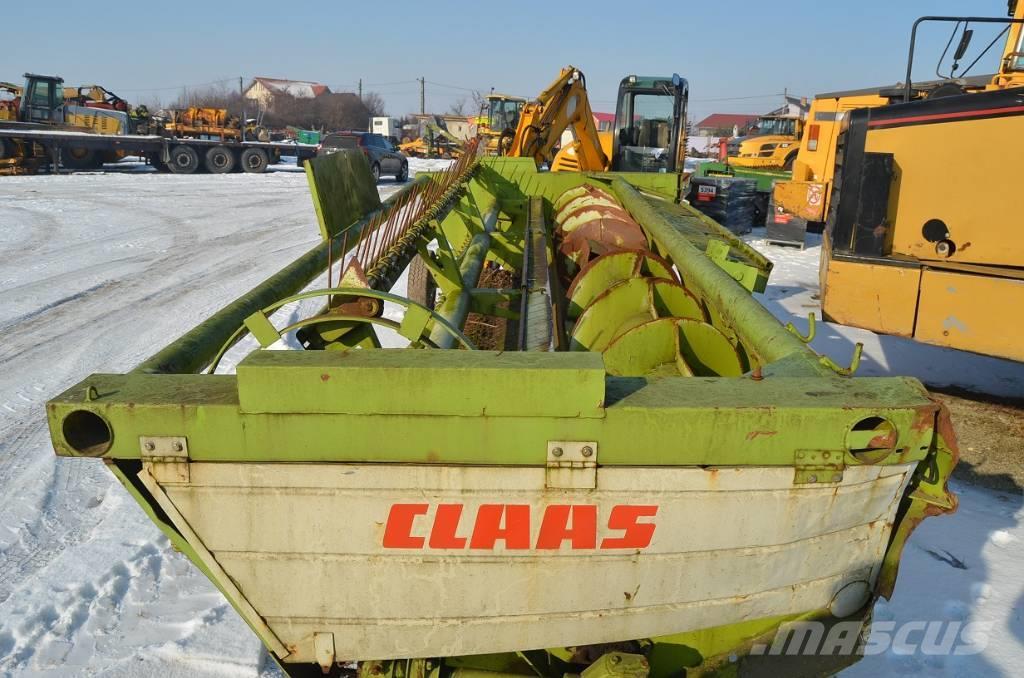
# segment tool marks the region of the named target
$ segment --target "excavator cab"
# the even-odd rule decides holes
[[[685,126],[688,91],[687,81],[674,73],[670,78],[629,75],[621,81],[618,93],[612,151],[612,169],[618,171],[663,172],[676,172],[685,159]]]
[[[20,107],[20,117],[23,122],[31,122],[49,124],[60,123],[64,121],[64,96],[63,79],[59,77],[30,74],[25,73],[26,81]]]

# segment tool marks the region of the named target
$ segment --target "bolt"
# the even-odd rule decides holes
[[[556,447],[552,449],[552,456],[557,457],[555,458],[560,457],[563,455],[563,451],[561,447]]]
[[[797,452],[797,458],[800,459],[804,458],[804,452]]]
[[[613,665],[615,664],[619,664],[621,661],[621,657],[618,655],[613,655],[610,657],[610,661]],[[583,448],[586,449],[590,449],[588,448]]]
[[[172,445],[172,449],[177,452],[179,452],[183,450],[183,445],[179,442],[175,441]]]
[[[817,481],[817,476],[812,474],[808,478],[809,483],[816,483]]]
[[[155,445],[153,442],[149,441],[144,444],[144,446],[147,451],[154,451],[155,449]]]
[[[829,459],[830,457],[830,453],[826,451],[826,452],[823,453],[823,458],[825,459]]]
[[[581,451],[582,456],[585,457],[590,457],[593,455],[593,451],[592,447],[588,446],[584,446]]]
[[[842,476],[839,474],[834,474],[832,478],[833,483],[834,482],[839,482],[842,480]]]

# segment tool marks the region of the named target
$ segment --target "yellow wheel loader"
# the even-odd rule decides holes
[[[770,170],[791,170],[799,149],[804,123],[800,117],[776,115],[761,116],[756,123],[757,133],[731,140],[728,146],[728,160],[729,164],[744,168]]]
[[[823,245],[820,273],[822,309],[826,319],[879,332],[910,337],[923,342],[1024,361],[1024,315],[1024,243],[1019,195],[1020,176],[1024,176],[1024,3],[1010,3],[1010,19],[979,17],[925,17],[914,24],[906,79],[901,92],[882,92],[903,102],[852,111],[843,119],[843,131],[838,143]],[[924,22],[952,23],[961,36],[953,64],[964,56],[975,24],[1005,24],[1006,42],[998,73],[977,92],[966,92],[959,84],[940,88],[924,99],[910,78],[917,27]]]

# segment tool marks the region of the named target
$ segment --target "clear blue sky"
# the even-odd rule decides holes
[[[361,76],[365,91],[380,92],[393,116],[418,109],[418,76],[427,78],[427,111],[443,112],[470,89],[491,89],[533,97],[570,62],[585,72],[595,110],[612,110],[618,80],[630,73],[653,75],[680,73],[691,85],[691,119],[713,112],[763,112],[781,103],[782,89],[804,96],[826,91],[895,83],[903,77],[910,26],[917,16],[963,14],[1006,16],[1006,0],[862,0],[848,3],[823,0],[705,2],[515,1],[493,2],[245,2],[173,3],[104,3],[57,0],[51,7],[29,2],[3,3],[5,34],[0,80],[18,81],[24,71],[61,75],[69,85],[99,83],[131,101],[174,100],[183,87],[226,80],[262,76],[321,81],[336,91],[354,91]],[[950,32],[946,27],[929,29],[923,36],[915,78],[929,78]],[[985,46],[998,29],[978,27],[971,52]],[[997,48],[975,71],[993,72]]]

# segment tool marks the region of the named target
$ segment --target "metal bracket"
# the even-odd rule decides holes
[[[139,436],[141,458],[148,465],[154,478],[159,482],[190,483],[188,442],[185,436]]]
[[[595,489],[598,452],[597,441],[547,441],[546,487],[554,489]]]
[[[336,660],[336,653],[333,633],[327,632],[319,632],[313,634],[314,657],[325,675],[331,670]]]
[[[840,483],[843,479],[843,474],[845,466],[844,452],[832,450],[796,450],[794,464],[795,468],[794,484],[829,484]]]

